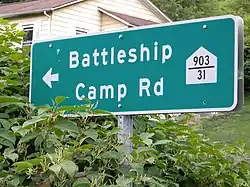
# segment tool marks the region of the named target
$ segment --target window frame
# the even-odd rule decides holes
[[[76,35],[84,35],[88,34],[88,30],[80,27],[76,27],[75,32]]]
[[[31,31],[32,31],[32,33],[31,40],[24,41],[25,39],[24,37],[22,41],[22,46],[32,46],[32,45],[34,41],[34,37],[35,25],[34,23],[28,23],[26,24],[22,24],[22,29],[24,32]]]

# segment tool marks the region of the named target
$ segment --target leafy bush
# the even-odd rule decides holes
[[[153,121],[144,116],[136,118],[135,129],[142,129],[140,125],[149,125],[144,131],[137,130],[131,138],[134,150],[130,154],[126,155],[124,145],[117,143],[118,130],[116,120],[114,116],[96,118],[91,115],[101,112],[94,109],[91,103],[77,107],[59,106],[65,98],[60,96],[55,99],[55,106],[49,106],[37,108],[31,107],[23,100],[14,97],[2,96],[0,100],[4,107],[13,106],[12,102],[26,104],[27,115],[20,120],[16,118],[1,119],[0,138],[1,149],[0,176],[0,183],[2,187],[17,186],[84,186],[88,187],[101,186],[113,186],[122,187],[129,183],[133,183],[135,187],[146,186],[184,186],[188,187],[201,186],[248,186],[249,170],[245,152],[244,145],[238,146],[224,146],[209,143],[203,136],[197,133],[195,128],[186,125],[186,118],[175,122],[171,119],[161,120],[154,117]],[[76,112],[81,117],[75,118],[63,117],[66,111]],[[126,157],[128,165],[123,164]],[[18,110],[22,110],[23,105],[15,105],[21,106]]]
[[[21,43],[23,35],[24,37],[24,32],[17,29],[16,26],[18,24],[12,24],[8,21],[0,18],[0,26],[1,24],[0,33],[0,93],[4,95],[16,95],[24,97],[28,95],[29,79],[29,73],[30,69],[29,58],[26,54],[29,52],[29,48],[21,48]]]
[[[129,154],[125,154],[125,146],[118,142],[118,130],[116,117],[111,115],[100,117],[93,117],[93,114],[103,113],[105,111],[96,110],[94,105],[89,102],[83,105],[73,107],[62,105],[66,97],[58,96],[52,106],[35,107],[28,102],[27,97],[29,80],[28,76],[29,59],[24,50],[17,45],[21,41],[22,33],[15,29],[15,26],[1,19],[2,28],[0,38],[2,49],[0,53],[0,62],[1,66],[0,83],[1,94],[0,101],[0,187],[66,187],[70,186],[77,187],[123,187],[133,184],[134,187],[171,187],[175,186],[186,187],[222,187],[226,186],[233,187],[240,187],[249,186],[249,165],[246,161],[246,157],[244,144],[226,146],[209,142],[205,137],[197,132],[198,126],[187,126],[187,121],[192,116],[184,115],[174,120],[167,115],[162,119],[158,115],[146,116],[135,116],[134,134],[131,138],[134,150]],[[70,112],[79,116],[77,117],[68,117],[63,114]]]

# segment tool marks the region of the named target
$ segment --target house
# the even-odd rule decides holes
[[[18,28],[23,29],[27,34],[23,41],[23,46],[29,46],[36,40],[40,40],[68,36],[83,34],[106,31],[111,31],[117,29],[123,29],[131,27],[135,27],[160,23],[170,22],[171,20],[165,15],[149,0],[36,0],[34,1],[27,1],[19,3],[4,4],[0,5],[0,15],[1,17],[9,20],[14,23],[18,23]]]

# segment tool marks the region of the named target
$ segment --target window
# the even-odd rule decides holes
[[[27,25],[23,25],[23,31],[26,33],[23,39],[23,46],[31,46],[33,41],[33,32],[34,26],[33,24],[29,24]]]
[[[76,30],[76,35],[80,35],[87,34],[87,30],[82,28],[77,27]]]

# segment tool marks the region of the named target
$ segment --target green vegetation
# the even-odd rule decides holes
[[[81,106],[63,106],[64,101],[68,98],[61,96],[56,97],[52,106],[35,107],[29,103],[27,97],[29,81],[29,60],[24,50],[17,45],[21,40],[23,33],[17,30],[15,26],[4,20],[0,20],[1,29],[0,34],[0,151],[0,187],[7,187],[126,187],[129,183],[136,187],[222,187],[249,187],[250,171],[244,144],[227,145],[210,143],[206,136],[199,134],[199,127],[186,125],[191,116],[186,115],[173,119],[166,115],[166,119],[161,119],[156,115],[151,116],[152,120],[147,116],[139,116],[135,117],[134,134],[130,139],[132,140],[133,150],[130,154],[126,154],[124,145],[119,143],[117,139],[119,131],[116,117],[111,115],[100,117],[93,117],[93,114],[108,113],[97,109],[86,99]],[[77,119],[64,116],[65,111],[78,115]]]
[[[212,141],[221,141],[226,143],[235,144],[238,140],[244,141],[244,142],[249,149],[250,147],[250,96],[248,93],[245,98],[245,103],[243,109],[242,109],[238,111],[228,113],[214,117],[208,120],[203,121],[203,126],[202,133],[207,134],[205,135],[209,136]]]

